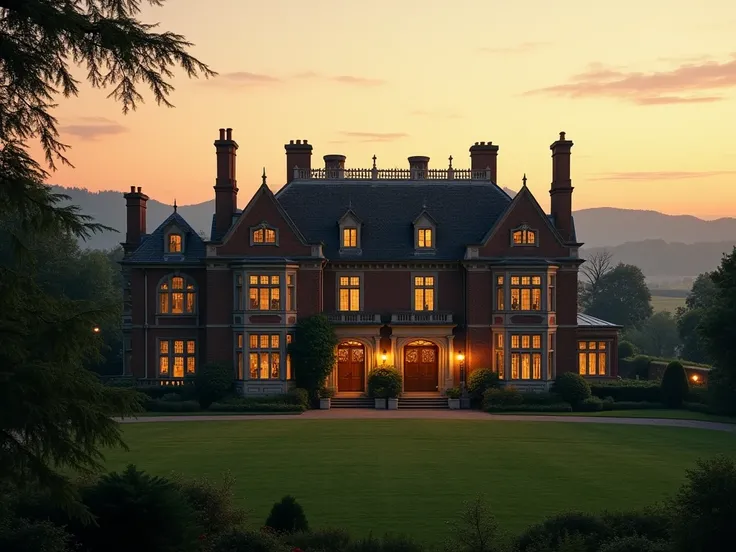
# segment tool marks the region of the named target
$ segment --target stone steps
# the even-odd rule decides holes
[[[398,408],[401,410],[415,409],[416,410],[443,410],[449,408],[447,397],[428,397],[426,398],[412,397],[399,398]]]
[[[374,399],[363,397],[336,397],[331,399],[331,408],[338,409],[348,408],[357,409],[363,408],[368,409],[375,409],[375,404]]]

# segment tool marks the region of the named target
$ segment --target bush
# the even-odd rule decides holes
[[[285,413],[304,412],[304,407],[300,405],[281,403],[271,403],[256,401],[251,401],[244,399],[240,402],[212,403],[208,410],[212,412],[254,413],[277,413],[281,412]]]
[[[558,394],[554,393],[532,392],[523,392],[521,393],[523,404],[534,405],[552,405],[564,402]]]
[[[689,385],[686,373],[681,363],[677,361],[674,361],[669,363],[664,373],[661,384],[661,402],[670,408],[680,408],[688,396],[689,390]]]
[[[298,405],[303,406],[305,409],[309,407],[309,394],[307,390],[302,388],[295,388],[290,390],[287,394],[287,402]]]
[[[671,525],[669,512],[662,507],[651,507],[640,511],[608,512],[601,513],[601,518],[615,537],[623,537],[639,535],[654,541],[669,540],[671,536]]]
[[[467,389],[471,399],[477,403],[481,402],[486,391],[491,388],[500,388],[500,381],[498,373],[494,372],[489,369],[478,369],[469,374],[467,382]]]
[[[574,372],[567,372],[558,375],[555,382],[553,391],[561,396],[563,401],[570,403],[574,408],[583,401],[591,396],[591,388],[587,381],[580,375]]]
[[[338,341],[333,327],[326,316],[320,314],[301,319],[297,323],[293,342],[289,346],[294,372],[295,380],[297,387],[307,390],[310,400],[316,400],[318,390],[323,386],[326,379],[332,371],[335,364]]]
[[[566,412],[572,412],[573,409],[569,403],[560,402],[555,404],[528,404],[506,405],[491,405],[486,407],[485,411],[489,413],[512,412],[536,412],[543,413]]]
[[[284,538],[292,550],[297,548],[306,552],[344,552],[350,549],[351,536],[346,531],[339,529],[328,529],[309,532],[295,533]]]
[[[197,412],[201,411],[200,404],[196,401],[174,401],[158,399],[149,399],[144,404],[145,410],[149,412]]]
[[[732,416],[736,415],[736,376],[730,374],[725,369],[715,368],[709,372],[708,393],[708,403],[712,412],[719,414]]]
[[[372,370],[369,374],[368,379],[368,393],[371,398],[395,398],[401,395],[402,387],[402,376],[400,372],[392,366],[387,366]]]
[[[636,349],[632,343],[628,341],[620,341],[618,345],[618,359],[625,359],[633,357],[636,355]]]
[[[302,507],[293,496],[284,496],[280,502],[275,503],[266,521],[265,526],[279,533],[308,532],[308,523]]]
[[[450,523],[451,534],[445,550],[456,552],[489,552],[499,550],[504,543],[500,542],[502,538],[500,528],[489,506],[480,496],[473,500],[466,502],[462,511],[457,519]],[[398,550],[414,550],[414,547],[396,548]]]
[[[635,535],[615,538],[605,543],[599,548],[599,552],[670,552],[671,550],[669,543],[660,541],[653,541],[643,536]]]
[[[649,378],[649,367],[652,360],[651,357],[644,355],[638,355],[633,358],[633,363],[634,375],[640,378],[645,380]]]
[[[609,410],[652,410],[665,408],[662,404],[657,402],[639,401],[616,401],[618,402],[604,403],[604,409]]]
[[[517,545],[519,552],[532,552],[532,550],[538,550],[537,546],[541,542],[549,543],[550,549],[555,550],[564,537],[568,536],[579,535],[584,539],[586,549],[592,552],[597,552],[599,544],[611,536],[609,529],[600,517],[590,514],[579,512],[570,512],[557,515],[549,518],[540,524],[534,525],[527,529],[517,540]]]
[[[232,366],[222,363],[207,363],[199,368],[194,378],[194,382],[197,398],[202,409],[206,409],[213,403],[225,397],[228,393],[232,392],[234,383],[234,374]]]
[[[74,549],[70,547],[70,536],[64,528],[46,520],[30,520],[23,518],[12,518],[3,515],[0,519],[0,550],[19,552],[67,552]]]
[[[170,402],[175,402],[182,401],[184,400],[182,395],[178,393],[169,393],[162,395],[160,398],[161,401]]]
[[[147,387],[137,387],[136,390],[141,393],[152,399],[161,399],[164,395],[177,394],[186,399],[191,397],[184,395],[193,395],[193,383],[190,382],[180,386],[162,385]]]
[[[598,397],[591,396],[581,402],[577,406],[577,410],[583,412],[597,412],[603,410],[603,400]]]
[[[335,396],[336,392],[335,388],[331,387],[323,387],[318,390],[318,395],[320,399],[327,398],[332,398]]]
[[[239,531],[235,530],[220,536],[214,543],[212,548],[212,552],[289,552],[292,550],[284,545],[278,537],[278,536],[266,531],[257,532],[249,531]]]
[[[603,399],[610,397],[617,402],[623,401],[642,402],[660,402],[661,398],[661,392],[658,382],[637,380],[619,380],[608,382],[596,382],[591,385],[591,389],[592,395]]]
[[[519,405],[523,403],[523,396],[515,386],[511,385],[508,385],[502,388],[490,388],[484,393],[483,400],[483,407],[486,408],[493,406],[504,406]]]
[[[343,550],[346,552],[425,552],[426,547],[415,542],[410,538],[405,536],[388,534],[381,539],[375,537],[371,535],[365,538],[354,541],[353,545]],[[308,550],[304,552],[312,552]]]
[[[462,395],[461,389],[458,387],[453,387],[445,390],[445,395],[450,399],[460,399]]]

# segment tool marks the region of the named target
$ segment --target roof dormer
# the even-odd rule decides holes
[[[173,221],[164,231],[163,240],[164,254],[165,256],[174,255],[184,255],[186,250],[186,238],[187,230],[182,228]]]
[[[435,253],[436,249],[436,222],[425,209],[413,222],[414,233],[414,242],[415,254],[426,254],[430,255]]]
[[[349,208],[344,215],[338,220],[340,247],[340,254],[360,255],[362,252],[361,246],[362,220]]]

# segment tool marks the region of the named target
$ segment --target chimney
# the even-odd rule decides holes
[[[430,158],[426,156],[414,156],[407,158],[410,165],[411,175],[412,180],[420,179],[426,179],[427,177],[428,165]]]
[[[326,178],[335,179],[344,179],[344,171],[346,156],[339,154],[330,154],[324,156]]]
[[[131,186],[130,192],[123,194],[126,201],[126,213],[127,217],[126,230],[126,241],[122,244],[126,254],[133,252],[140,244],[142,238],[146,233],[146,216],[148,196],[142,193],[141,187]]]
[[[550,192],[551,200],[551,214],[554,219],[555,225],[565,241],[570,241],[572,237],[572,196],[573,188],[571,182],[570,156],[573,142],[566,139],[565,132],[560,132],[559,139],[550,146],[552,153],[552,180]]]
[[[497,158],[499,147],[498,145],[494,145],[490,142],[477,142],[469,148],[471,159],[471,171],[482,171],[490,169],[490,178],[493,183],[497,183]]]
[[[214,143],[216,149],[217,165],[216,183],[214,187],[215,193],[215,230],[218,235],[222,236],[228,231],[232,223],[232,219],[237,207],[237,195],[238,191],[236,177],[236,152],[238,145],[232,138],[232,128],[224,129],[220,128],[219,137]]]
[[[312,145],[308,144],[307,140],[290,140],[289,144],[285,145],[286,154],[287,182],[288,183],[295,179],[295,168],[301,169],[307,171],[299,175],[299,178],[311,178],[311,165]]]

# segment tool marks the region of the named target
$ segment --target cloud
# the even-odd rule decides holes
[[[295,78],[300,79],[322,80],[357,86],[366,86],[370,87],[384,85],[385,81],[381,79],[370,78],[350,75],[343,75],[331,76],[313,72],[306,72],[295,75]]]
[[[77,117],[72,124],[64,125],[59,128],[60,132],[76,136],[84,140],[95,140],[101,137],[121,134],[128,131],[128,128],[112,120],[102,117]]]
[[[453,111],[445,109],[435,109],[429,110],[419,109],[413,110],[409,113],[413,116],[439,118],[456,119],[461,118],[461,115]]]
[[[525,94],[541,94],[577,98],[613,97],[639,105],[653,105],[714,102],[726,99],[723,95],[714,94],[714,91],[725,91],[736,87],[736,53],[730,60],[721,62],[711,60],[689,61],[669,70],[649,72],[637,72],[605,67],[599,64],[592,65],[588,71],[571,77],[568,83],[529,91]]]
[[[248,72],[237,72],[223,73],[214,78],[207,81],[201,81],[204,83],[210,82],[215,85],[236,86],[251,86],[276,84],[282,82],[282,79],[271,75]]]
[[[344,131],[340,133],[345,137],[350,138],[357,139],[362,142],[389,142],[403,138],[408,137],[408,134],[404,133],[386,133],[360,132]]]
[[[707,178],[736,173],[736,171],[695,171],[691,172],[685,171],[644,171],[640,172],[619,172],[605,173],[587,180],[602,181],[641,181],[664,180],[679,180],[701,178]]]
[[[318,80],[356,86],[370,87],[384,85],[385,81],[380,79],[356,76],[352,75],[326,75],[312,71],[300,73],[285,77],[273,75],[240,71],[242,72],[236,72],[222,73],[217,77],[206,81],[202,81],[202,84],[210,83],[216,85],[235,88],[246,87],[279,85],[294,80]]]
[[[500,47],[482,47],[478,50],[483,53],[496,54],[523,54],[538,50],[550,44],[547,42],[526,42],[515,45]]]

